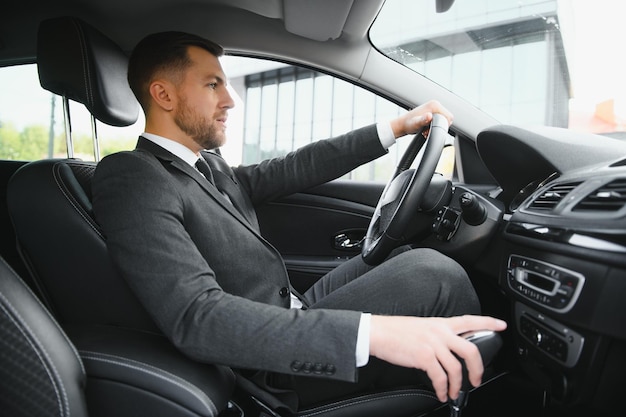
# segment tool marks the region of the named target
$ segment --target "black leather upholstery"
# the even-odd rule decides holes
[[[215,417],[226,408],[235,385],[235,376],[229,367],[200,364],[181,355],[163,336],[113,327],[77,325],[71,326],[64,332],[30,290],[0,257],[0,415],[15,417],[53,416],[76,417],[91,416],[141,417],[177,417],[194,416]]]
[[[116,272],[109,259],[104,238],[92,216],[91,197],[91,181],[96,164],[73,159],[31,161],[16,171],[7,186],[7,205],[14,226],[20,252],[31,273],[40,296],[51,309],[80,351],[87,375],[87,402],[91,416],[198,416],[215,417],[226,408],[234,390],[235,378],[231,368],[194,362],[181,354],[158,331],[122,278]],[[103,122],[119,127],[136,121],[138,106],[126,83],[126,58],[115,44],[95,29],[78,19],[62,17],[42,22],[39,33],[39,70],[42,86],[85,104],[90,111]],[[81,362],[70,342],[66,340],[63,348],[73,353],[74,364],[63,358],[56,366],[60,369],[79,367],[81,380],[75,386],[81,389],[85,376]],[[6,369],[23,367],[16,349],[10,349]],[[27,406],[38,403],[26,397],[17,407]],[[40,390],[39,383],[29,388],[36,392]],[[40,307],[35,314],[41,315],[44,310]],[[71,416],[87,415],[78,411]],[[23,305],[35,312],[28,302]],[[70,415],[65,414],[31,414],[33,415]],[[72,396],[83,396],[83,390]],[[0,416],[6,410],[0,406]]]
[[[8,198],[7,202],[22,256],[48,307],[62,324],[73,323],[107,324],[156,331],[156,327],[109,259],[104,238],[91,214],[90,185],[96,163],[69,159],[33,161],[19,168],[9,182],[7,190]]]
[[[24,165],[13,175],[7,187],[8,209],[12,219],[21,255],[43,300],[61,323],[79,323],[108,324],[150,330],[157,329],[121,277],[117,274],[108,258],[104,239],[92,216],[91,197],[91,181],[96,163],[70,159],[37,161]],[[73,100],[83,103],[94,116],[105,123],[116,126],[127,126],[137,120],[139,106],[126,81],[127,57],[117,44],[84,21],[73,17],[58,17],[42,21],[39,28],[37,66],[42,87]]]
[[[81,20],[73,17],[59,17],[42,21],[39,28],[37,43],[37,62],[41,86],[45,89],[85,105],[91,114],[104,123],[114,126],[127,126],[136,122],[139,112],[139,105],[126,82],[127,64],[127,57],[117,44],[97,30]]]
[[[90,415],[99,416],[133,417],[138,416],[216,416],[225,409],[234,390],[235,376],[229,367],[199,363],[181,355],[166,338],[160,335],[108,326],[68,326],[66,331],[79,352],[88,376],[87,393]]]
[[[354,416],[363,417],[412,417],[425,416],[434,411],[447,406],[439,401],[432,391],[419,388],[406,387],[385,391],[366,393],[301,410],[294,414],[284,412],[278,407],[272,407],[275,401],[268,392],[260,392],[258,388],[249,381],[238,376],[238,385],[255,399],[265,411],[264,416],[315,417],[350,417]]]
[[[78,417],[87,416],[87,408],[83,390],[86,380],[85,373],[80,358],[65,334],[25,284],[17,276],[4,260],[0,258],[0,414],[13,417],[30,416],[67,416]]]

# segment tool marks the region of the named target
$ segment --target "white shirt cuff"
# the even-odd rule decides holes
[[[379,122],[376,126],[379,139],[384,149],[387,149],[392,146],[395,142],[395,136],[389,122]]]
[[[356,366],[361,367],[367,365],[369,358],[370,325],[371,323],[371,313],[362,313],[361,316],[358,331],[356,349]]]

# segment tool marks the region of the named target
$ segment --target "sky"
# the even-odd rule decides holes
[[[575,4],[576,13],[573,20],[574,25],[571,32],[566,35],[573,37],[577,46],[570,58],[570,71],[573,83],[573,98],[570,108],[577,109],[587,109],[591,106],[608,99],[615,99],[617,114],[626,124],[626,0],[561,0],[561,7],[567,7],[569,3]]]

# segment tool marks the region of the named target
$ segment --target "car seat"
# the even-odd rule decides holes
[[[20,279],[4,260],[0,257],[0,414],[13,417],[40,416],[79,417],[94,416],[136,417],[143,416],[183,417],[200,416],[213,417],[235,405],[229,402],[234,386],[235,376],[229,367],[200,364],[185,357],[175,350],[165,338],[154,334],[106,326],[74,326],[64,331],[26,284]]]

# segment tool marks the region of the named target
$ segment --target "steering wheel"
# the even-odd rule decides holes
[[[411,237],[406,233],[412,229],[411,224],[428,188],[444,147],[448,128],[447,118],[440,114],[434,114],[428,130],[428,138],[423,137],[424,129],[416,134],[400,161],[394,174],[386,185],[368,227],[366,235],[363,241],[361,254],[364,262],[370,265],[376,265],[382,262],[390,253],[394,249],[402,244]],[[423,156],[417,169],[413,170],[408,169],[426,142]]]

